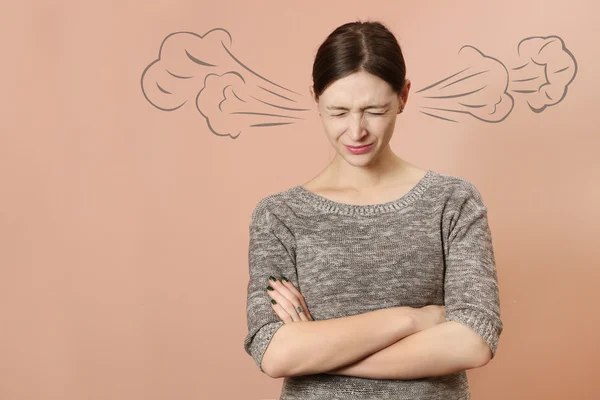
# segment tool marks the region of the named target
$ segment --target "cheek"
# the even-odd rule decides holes
[[[326,137],[330,143],[334,144],[339,138],[339,137],[343,135],[343,130],[338,129],[329,125],[324,125],[324,129]]]
[[[384,132],[393,131],[395,123],[396,122],[392,119],[388,118],[382,118],[378,121],[374,121],[372,125],[377,127],[377,128],[380,132]]]
[[[335,121],[324,121],[323,126],[326,133],[328,137],[333,138],[337,137],[344,133],[347,129],[347,123],[346,125],[343,121],[337,120]]]

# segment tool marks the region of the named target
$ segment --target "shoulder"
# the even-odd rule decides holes
[[[484,199],[478,187],[472,182],[466,178],[437,172],[437,181],[444,198],[445,202],[460,205],[467,203],[474,205],[484,206]]]
[[[250,223],[255,224],[266,225],[272,227],[276,225],[281,225],[286,218],[286,215],[290,213],[290,211],[285,200],[285,196],[289,189],[288,190],[272,193],[267,195],[259,200],[251,213]]]
[[[250,232],[265,230],[273,234],[289,249],[294,248],[296,240],[289,221],[290,217],[293,213],[285,203],[284,198],[285,192],[279,192],[268,195],[259,200],[252,211],[249,226]]]

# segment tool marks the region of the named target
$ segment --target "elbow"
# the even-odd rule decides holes
[[[465,337],[469,344],[468,349],[469,354],[468,361],[472,368],[478,368],[486,365],[494,358],[495,350],[497,346],[499,337],[503,329],[502,323],[498,316],[491,318],[476,310],[458,309],[452,312],[447,320],[460,323],[457,326],[461,325],[467,328],[464,333]]]
[[[282,347],[273,348],[269,354],[265,353],[261,367],[268,376],[272,378],[282,378],[290,376],[302,375],[302,369],[290,361],[295,359],[293,354],[288,353],[286,349]]]
[[[274,347],[271,343],[267,349],[264,354],[261,363],[261,368],[265,374],[272,378],[281,378],[285,376],[283,368],[281,361],[285,358],[280,354],[282,349]]]
[[[261,368],[265,374],[272,378],[280,378],[280,374],[279,374],[277,369],[269,363],[264,363],[264,362],[261,364]]]
[[[282,326],[273,337],[264,353],[261,367],[266,374],[272,378],[281,378],[291,376],[296,373],[297,353],[294,349],[290,348],[289,343],[295,343],[293,326],[299,326],[295,323],[287,323]]]
[[[282,327],[287,326],[282,322],[274,322],[263,325],[253,336],[247,335],[245,345],[246,352],[253,357],[261,372],[273,378],[279,377],[279,362],[282,358],[280,354],[282,345],[281,334],[280,332]]]
[[[478,344],[478,351],[476,352],[477,356],[474,367],[477,368],[483,367],[489,363],[493,357],[491,349],[489,345],[482,339]]]
[[[274,379],[286,377],[287,375],[281,362],[278,362],[274,360],[268,360],[265,362],[261,363],[261,368],[265,374]]]
[[[294,338],[294,328],[289,328],[299,325],[295,323],[289,323],[283,325],[275,334],[269,343],[263,355],[261,362],[261,368],[270,378],[281,378],[289,376],[294,376],[301,373],[302,369],[297,368],[301,361],[297,358],[301,356],[296,349],[291,348],[289,344],[297,341]]]
[[[260,365],[260,367],[265,374],[272,378],[281,378],[282,376],[279,366],[274,361],[269,358],[266,357],[266,353],[265,352],[265,357],[263,357],[263,361]]]

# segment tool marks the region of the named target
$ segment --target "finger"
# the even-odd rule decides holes
[[[278,289],[273,288],[273,290],[267,290],[270,297],[275,300],[280,307],[291,317],[293,321],[301,321],[301,319],[297,312],[296,313],[295,307],[289,300],[278,291]],[[270,287],[274,287],[276,286],[272,281]]]
[[[308,308],[306,304],[304,296],[301,293],[289,280],[287,281],[282,280],[281,282],[283,286],[284,286],[294,294],[299,301],[304,311],[300,314],[301,318],[304,314],[305,320],[310,321],[312,321],[312,317],[310,316]]]
[[[302,322],[303,321],[312,321],[312,320],[308,314],[308,313],[304,305],[297,306],[300,307],[302,307],[301,311],[298,311],[298,308],[296,310]]]
[[[285,323],[293,322],[293,321],[289,314],[278,304],[273,304],[271,301],[271,304],[272,308],[282,321]]]
[[[296,312],[299,316],[302,321],[312,321],[312,318],[309,313],[304,299],[300,292],[289,282],[282,281],[282,285],[289,290],[294,297],[295,302],[293,302]],[[283,291],[283,290],[284,289],[277,289]]]
[[[269,279],[270,286],[272,287],[288,301],[279,300],[276,296],[273,296],[276,301],[282,301],[282,306],[292,317],[296,321],[307,321],[309,320],[306,315],[302,312],[305,308],[300,301],[296,295],[290,291],[287,286],[284,285],[282,281],[276,279],[275,281]],[[302,311],[298,313],[298,307],[302,307]]]
[[[270,285],[274,288],[285,297],[288,301],[294,305],[294,307],[300,305],[300,301],[296,295],[290,290],[288,286],[284,285],[284,282],[278,280],[274,281],[270,280]],[[289,285],[292,287],[293,289],[293,285]],[[299,292],[296,290],[297,294]]]
[[[297,320],[304,321],[309,321],[311,320],[308,315],[308,312],[306,307],[301,300],[284,285],[284,282],[281,282],[281,285],[274,285],[276,291],[283,295],[285,299],[289,301],[294,310],[295,315],[299,316]],[[287,284],[293,286],[287,282]],[[291,297],[291,301],[289,300]],[[294,317],[294,315],[291,316]]]

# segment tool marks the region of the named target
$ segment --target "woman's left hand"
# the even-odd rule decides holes
[[[269,295],[276,304],[271,303],[272,308],[284,323],[304,321],[313,321],[305,302],[303,295],[299,292],[288,279],[282,276],[280,281],[271,276],[269,280],[269,285],[266,289]]]

